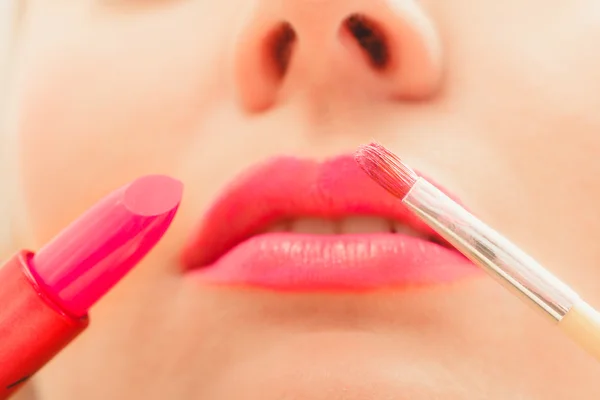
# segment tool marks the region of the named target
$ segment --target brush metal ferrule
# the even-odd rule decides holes
[[[571,289],[507,239],[478,219],[426,180],[420,177],[402,201],[410,209],[433,229],[473,262],[484,269],[504,286],[535,307],[540,309],[555,322],[559,322],[569,311],[579,296]]]

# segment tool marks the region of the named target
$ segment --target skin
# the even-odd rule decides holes
[[[600,399],[600,366],[486,276],[443,286],[362,294],[289,294],[203,285],[184,276],[177,261],[181,248],[210,203],[239,172],[269,157],[282,154],[319,158],[350,152],[358,145],[375,139],[401,154],[404,160],[452,190],[479,216],[508,236],[580,292],[592,304],[600,308],[600,248],[597,244],[600,162],[600,51],[600,11],[597,0],[507,0],[393,1],[399,14],[384,23],[393,48],[391,70],[377,74],[357,49],[343,45],[335,31],[344,17],[358,10],[377,16],[379,4],[372,0],[224,0],[218,1],[30,0],[17,27],[6,127],[16,140],[20,188],[15,189],[21,209],[14,213],[19,245],[38,247],[104,194],[144,173],[167,173],[183,180],[187,191],[178,219],[160,246],[92,312],[92,328],[37,376],[33,384],[39,399],[309,399],[313,400],[398,399]],[[263,19],[276,12],[295,27],[298,43],[283,82],[274,84],[270,70],[260,67]]]

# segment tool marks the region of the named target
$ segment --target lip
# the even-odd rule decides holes
[[[217,284],[242,285],[291,291],[337,290],[358,291],[388,287],[427,286],[452,282],[481,272],[475,266],[457,251],[426,239],[395,233],[385,233],[324,235],[283,232],[256,233],[278,220],[297,217],[340,218],[355,215],[376,216],[398,221],[430,237],[437,238],[435,232],[411,213],[394,197],[370,179],[358,166],[351,155],[345,155],[321,162],[288,157],[274,158],[245,172],[227,188],[207,212],[199,227],[184,248],[181,260],[187,272],[195,278]]]

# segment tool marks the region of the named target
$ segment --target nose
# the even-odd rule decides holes
[[[431,19],[415,0],[257,0],[246,23],[237,36],[234,57],[235,82],[241,104],[249,112],[264,111],[301,92],[309,92],[324,97],[342,93],[344,98],[351,96],[362,96],[385,101],[401,101],[422,100],[433,95],[439,87],[442,73],[441,43]]]

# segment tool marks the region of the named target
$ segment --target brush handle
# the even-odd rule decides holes
[[[541,311],[560,327],[565,334],[600,361],[600,313],[580,298],[577,293],[502,235],[475,217],[429,182],[422,178],[418,178],[409,191],[401,200],[404,205],[464,255],[487,272],[505,287],[529,304]]]
[[[426,180],[420,177],[402,200],[403,204],[465,256],[479,266],[502,285],[527,303],[540,310],[554,322],[559,322],[571,308],[573,303],[580,298],[575,292],[531,257],[506,238],[477,218]]]
[[[583,300],[578,300],[560,322],[559,327],[564,333],[590,354],[600,361],[600,313]]]

